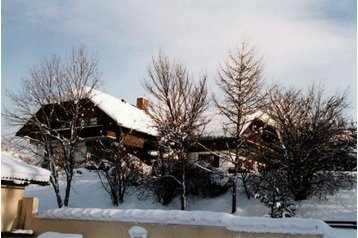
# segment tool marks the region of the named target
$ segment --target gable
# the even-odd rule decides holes
[[[85,107],[81,113],[83,122],[86,126],[86,131],[91,125],[95,126],[97,118],[102,120],[101,124],[105,126],[111,125],[117,127],[126,128],[127,132],[138,132],[145,135],[153,136],[157,135],[156,129],[152,126],[152,121],[149,115],[144,111],[124,101],[97,90],[92,89],[91,93],[91,97],[87,99],[83,99]],[[36,114],[36,118],[42,118],[40,115],[49,111],[55,111],[53,119],[50,123],[51,128],[63,129],[64,132],[69,127],[65,125],[66,121],[64,113],[61,111],[61,107],[56,104],[49,104],[39,109]],[[29,136],[32,138],[36,138],[36,131],[39,129],[32,125],[31,126],[31,121],[35,117],[33,117],[15,134],[18,136]],[[61,104],[66,107],[65,103],[69,104],[72,102],[62,102]]]

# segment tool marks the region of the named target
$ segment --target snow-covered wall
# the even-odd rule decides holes
[[[260,218],[248,217],[239,217],[227,213],[200,211],[183,211],[173,210],[169,211],[161,210],[142,210],[132,209],[128,210],[106,209],[96,209],[64,208],[62,209],[55,209],[49,210],[37,216],[38,218],[47,219],[81,220],[100,221],[116,221],[123,222],[174,225],[206,226],[223,228],[229,231],[238,232],[269,233],[317,235],[319,236],[330,237],[329,235],[331,228],[323,222],[318,220],[293,218],[281,219]]]

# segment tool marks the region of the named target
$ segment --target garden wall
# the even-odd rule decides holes
[[[28,214],[32,211],[34,215],[26,220],[25,229],[32,229],[36,235],[49,231],[64,233],[81,234],[86,238],[130,238],[129,230],[133,230],[133,227],[146,230],[148,238],[219,238],[323,238],[325,232],[326,226],[323,222],[314,220],[296,219],[302,223],[292,225],[295,220],[287,219],[245,218],[236,217],[230,214],[223,213],[205,212],[163,211],[153,210],[126,210],[104,209],[84,209],[72,208],[56,209],[50,210],[36,216],[35,214],[38,205],[35,198],[32,206],[27,206]],[[146,238],[146,236],[138,236],[134,236]],[[26,200],[31,201],[31,198]],[[286,230],[290,232],[283,232]]]
[[[75,220],[62,220],[52,219],[36,218],[33,224],[33,230],[37,233],[41,233],[47,231],[53,231],[65,233],[72,233],[81,234],[86,238],[99,238],[103,237],[112,238],[128,238],[130,237],[128,232],[131,227],[136,226],[142,227],[148,231],[148,238],[226,238],[322,238],[322,235],[293,235],[285,234],[263,233],[252,233],[228,231],[228,230],[221,228],[200,226],[180,225],[170,225],[152,224],[132,223],[101,221]]]

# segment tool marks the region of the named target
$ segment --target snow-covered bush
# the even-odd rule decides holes
[[[287,182],[283,179],[286,177],[282,175],[286,172],[277,170],[263,172],[257,176],[251,176],[250,183],[253,189],[256,185],[256,191],[255,198],[260,199],[261,202],[270,209],[270,216],[274,218],[288,217],[293,217],[295,214],[295,206],[292,193],[290,191],[287,186]]]
[[[173,176],[173,168],[178,161],[177,159],[171,159],[170,153],[163,148],[159,146],[161,152],[157,154],[157,160],[153,160],[153,162],[150,175],[145,177],[140,183],[139,190],[140,198],[145,199],[154,196],[157,200],[159,202],[164,205],[168,205],[172,200],[179,192],[178,186],[180,186],[180,182],[177,178]]]
[[[125,145],[121,142],[116,142],[99,142],[97,149],[102,151],[103,157],[101,158],[95,158],[90,165],[91,167],[96,169],[97,171],[103,187],[108,194],[110,195],[113,205],[117,206],[123,202],[126,189],[130,186],[134,186],[139,184],[143,177],[147,177],[151,170],[151,169],[136,157],[128,153]]]
[[[154,194],[158,202],[159,202],[164,205],[168,205],[179,193],[179,185],[172,176],[168,176],[164,177],[160,177],[156,178],[156,177],[152,178],[145,183],[145,189],[150,192]]]
[[[188,169],[187,173],[188,181],[187,185],[188,193],[197,196],[205,198],[209,198],[216,197],[228,191],[229,187],[228,181],[226,177],[221,176],[215,172],[209,172],[214,170],[214,168],[209,167],[209,170],[205,170],[202,168],[195,165]]]
[[[142,182],[141,187],[141,191],[140,193],[142,198],[147,198],[154,194],[157,200],[164,205],[168,205],[177,195],[181,194],[181,189],[182,189],[180,181],[181,169],[179,161],[175,160],[165,164],[164,168],[160,168],[161,164],[157,161],[153,164],[153,174]],[[215,168],[204,169],[206,167],[198,166],[194,163],[186,167],[186,195],[190,194],[199,197],[210,198],[218,196],[226,192],[229,188],[227,176],[225,177],[213,171]],[[160,170],[164,170],[163,175],[157,176]]]

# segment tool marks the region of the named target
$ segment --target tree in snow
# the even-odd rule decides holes
[[[43,150],[42,157],[45,165],[51,172],[51,176],[50,181],[55,191],[58,207],[67,206],[69,202],[72,182],[76,165],[75,154],[77,151],[77,143],[81,141],[80,132],[84,126],[81,119],[84,115],[84,110],[87,106],[88,100],[82,100],[91,97],[92,89],[98,86],[99,80],[99,74],[97,68],[97,59],[89,56],[84,47],[73,48],[70,56],[64,62],[59,56],[53,56],[37,66],[32,67],[23,81],[22,91],[10,95],[12,101],[12,105],[10,109],[6,109],[4,115],[10,125],[24,127],[17,134],[24,137],[29,138],[31,143],[36,145]],[[64,171],[66,178],[65,193],[64,197],[60,194],[59,171]]]
[[[111,141],[109,143],[105,143],[99,140],[101,147],[99,148],[106,156],[100,158],[100,163],[96,167],[102,185],[106,192],[110,195],[113,205],[117,206],[121,203],[123,203],[125,191],[128,186],[127,178],[128,166],[129,155],[126,151],[126,149],[122,143]]]
[[[91,158],[91,161],[94,162],[97,171],[102,185],[106,192],[110,195],[113,205],[117,206],[124,201],[124,196],[127,188],[131,185],[137,184],[141,176],[143,176],[143,171],[141,171],[141,166],[143,163],[137,158],[129,153],[126,146],[123,142],[123,136],[117,141],[108,140],[106,141],[98,140],[97,142],[96,150],[100,151],[102,156],[99,158]]]
[[[180,166],[177,166],[178,162],[177,158],[172,157],[171,149],[164,144],[166,143],[158,143],[157,159],[153,160],[152,171],[151,176],[147,177],[142,184],[141,188],[142,191],[141,196],[145,198],[149,195],[154,194],[159,202],[164,205],[168,205],[174,198],[176,196],[181,193],[182,189],[182,185],[179,179],[182,170]],[[179,173],[176,172],[179,170]]]
[[[162,174],[162,176],[169,177],[181,186],[181,209],[186,211],[186,196],[187,192],[186,183],[186,169],[190,163],[190,159],[188,155],[188,149],[195,142],[197,137],[202,133],[204,128],[208,121],[204,115],[209,104],[207,95],[206,80],[206,76],[202,75],[197,86],[193,82],[194,80],[190,77],[185,66],[176,62],[170,62],[167,56],[159,52],[159,57],[152,60],[152,66],[148,69],[149,77],[144,85],[147,91],[151,96],[151,103],[149,106],[149,113],[159,133],[160,138],[158,144],[159,148],[162,148],[159,156],[167,156],[166,161],[176,162],[181,171],[181,175],[179,178]]]
[[[267,171],[263,171],[259,174],[254,174],[250,176],[249,183],[255,190],[255,198],[260,199],[261,202],[270,209],[270,215],[272,218],[291,217],[295,216],[295,206],[292,194],[286,185],[285,178],[285,171],[279,170],[269,170]]]
[[[270,103],[267,108],[267,112],[275,122],[278,136],[275,144],[271,145],[272,150],[268,151],[265,156],[265,163],[272,168],[272,172],[276,171],[276,174],[284,177],[279,185],[287,187],[293,196],[294,200],[303,200],[310,196],[324,197],[337,191],[339,188],[351,186],[354,178],[353,173],[347,173],[346,170],[355,170],[356,166],[356,124],[351,122],[344,114],[344,110],[347,108],[346,97],[345,93],[338,93],[331,96],[325,97],[324,91],[321,86],[313,86],[308,89],[306,93],[296,89],[283,90],[276,87],[269,92]]]
[[[180,163],[170,158],[164,158],[161,161],[159,157],[153,164],[152,176],[145,179],[145,181],[141,187],[141,197],[146,199],[147,198],[154,193],[160,203],[167,206],[176,196],[181,194],[181,185],[179,179],[182,172]],[[195,160],[188,162],[185,172],[186,178],[186,194],[190,194],[197,197],[210,198],[216,197],[226,192],[229,188],[227,184],[227,180],[224,172],[220,169],[213,166],[205,160]]]
[[[217,82],[223,94],[223,99],[221,100],[214,98],[214,100],[219,111],[227,120],[227,122],[224,129],[232,136],[236,138],[235,145],[235,155],[230,157],[230,161],[234,166],[233,175],[231,179],[232,195],[232,213],[236,213],[237,189],[237,181],[239,173],[243,165],[240,157],[245,155],[245,148],[247,140],[251,135],[244,135],[242,132],[245,126],[249,121],[249,116],[257,112],[264,99],[264,94],[262,93],[263,75],[262,76],[263,67],[262,60],[256,56],[255,48],[249,47],[247,43],[243,43],[240,49],[238,49],[234,52],[230,52],[227,62],[221,66]],[[242,174],[245,177],[245,168]],[[243,180],[244,184],[246,181],[244,178]]]

